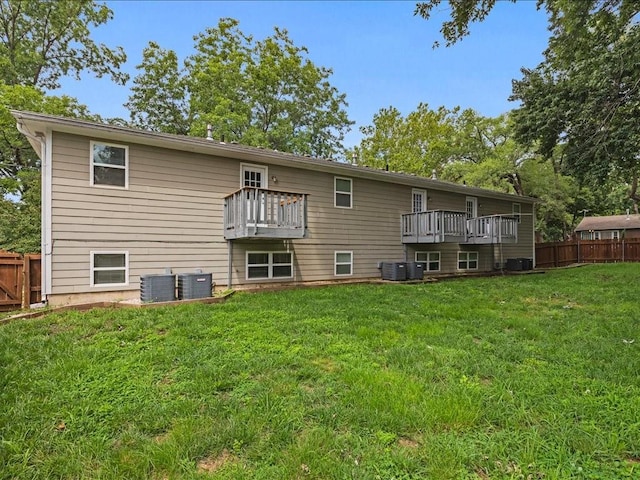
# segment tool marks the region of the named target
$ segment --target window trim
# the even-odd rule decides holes
[[[353,255],[353,251],[334,251],[334,276],[341,277],[353,276],[353,268],[354,262]],[[338,262],[338,254],[350,254],[350,262]],[[350,273],[338,273],[337,270],[339,265],[349,265],[350,269]]]
[[[334,179],[334,207],[336,208],[353,209],[353,179],[351,178],[335,176]],[[350,186],[349,192],[339,191],[337,189],[337,184],[338,180],[344,180],[349,182]],[[349,206],[345,206],[337,205],[337,195],[339,194],[344,195],[348,195],[349,199]]]
[[[620,240],[620,234],[619,230],[611,230],[611,239],[614,240]]]
[[[90,251],[90,287],[94,288],[111,287],[121,287],[129,285],[129,251]],[[116,271],[124,270],[125,274],[125,283],[95,283],[95,271]],[[125,263],[124,267],[95,267],[95,255],[113,255],[119,254],[125,256]]]
[[[294,254],[290,251],[246,251],[245,260],[245,278],[247,281],[264,280],[270,280],[293,279],[294,275]],[[268,270],[268,277],[249,277],[249,268],[250,270],[249,257],[250,254],[268,254],[268,264],[255,264],[250,266],[267,266]],[[291,276],[273,276],[273,266],[284,266],[286,265],[291,267]],[[286,254],[290,256],[290,263],[280,263],[274,264],[273,259],[273,254]]]
[[[244,176],[245,170],[259,170],[264,172],[264,176],[261,187],[251,187],[253,188],[268,189],[268,178],[269,180],[268,171],[268,165],[263,165],[248,163],[240,162],[240,187],[243,188],[247,186],[244,183]]]
[[[479,269],[479,251],[457,251],[457,271],[474,271]],[[475,257],[476,268],[469,268],[469,261],[470,263],[469,256],[469,255],[474,254],[476,258]],[[460,268],[461,261],[465,262],[467,266],[466,268]],[[461,260],[462,255],[466,256],[466,260]]]
[[[440,272],[442,267],[441,262],[442,264],[442,256],[440,251],[416,251],[414,257],[416,262],[425,264],[424,272]],[[433,270],[429,269],[429,264],[433,262],[430,258],[432,254],[438,254],[438,269]],[[427,261],[418,260],[418,254],[427,254]]]
[[[515,202],[513,203],[512,204],[512,216],[517,219],[517,223],[520,224],[521,222],[522,212],[521,207],[521,203]]]
[[[95,187],[125,190],[129,188],[129,146],[125,145],[99,141],[95,140],[90,140],[90,186]],[[97,145],[124,149],[125,153],[125,157],[124,166],[96,163],[94,160],[94,146]],[[116,185],[95,184],[94,166],[99,166],[108,168],[112,168],[125,171],[125,182],[124,186]]]

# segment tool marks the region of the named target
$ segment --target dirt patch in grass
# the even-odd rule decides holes
[[[401,447],[411,449],[415,449],[419,447],[419,443],[416,441],[412,439],[404,437],[402,437],[398,439],[398,445]]]
[[[220,454],[215,457],[207,457],[199,461],[197,465],[197,469],[198,473],[209,473],[216,472],[227,464],[235,462],[235,456],[226,449],[224,449]]]

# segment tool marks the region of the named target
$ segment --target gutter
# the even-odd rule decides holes
[[[52,242],[51,219],[52,212],[51,203],[51,150],[51,135],[46,135],[41,132],[32,133],[22,122],[22,118],[18,118],[16,129],[28,139],[41,160],[41,269],[41,291],[42,301],[46,304],[46,296],[51,293],[51,286]],[[38,153],[36,145],[41,146]]]

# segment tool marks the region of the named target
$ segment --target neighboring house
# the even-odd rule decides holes
[[[424,261],[426,275],[491,271],[504,266],[507,258],[534,258],[533,199],[408,175],[204,139],[158,133],[13,110],[19,129],[30,141],[42,161],[42,246],[43,296],[51,304],[138,298],[141,274],[194,272],[197,268],[212,273],[217,287],[239,287],[380,278],[380,261]]]
[[[628,215],[620,215],[593,217],[584,217],[575,230],[577,237],[582,240],[600,240],[611,239],[634,238],[640,238],[640,215]]]

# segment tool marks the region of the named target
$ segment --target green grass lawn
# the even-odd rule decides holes
[[[469,479],[640,478],[640,264],[597,265],[530,275],[468,279],[425,284],[352,285],[256,294],[239,293],[223,304],[141,309],[106,309],[50,315],[0,326],[0,479],[179,479],[202,478],[237,479]]]

